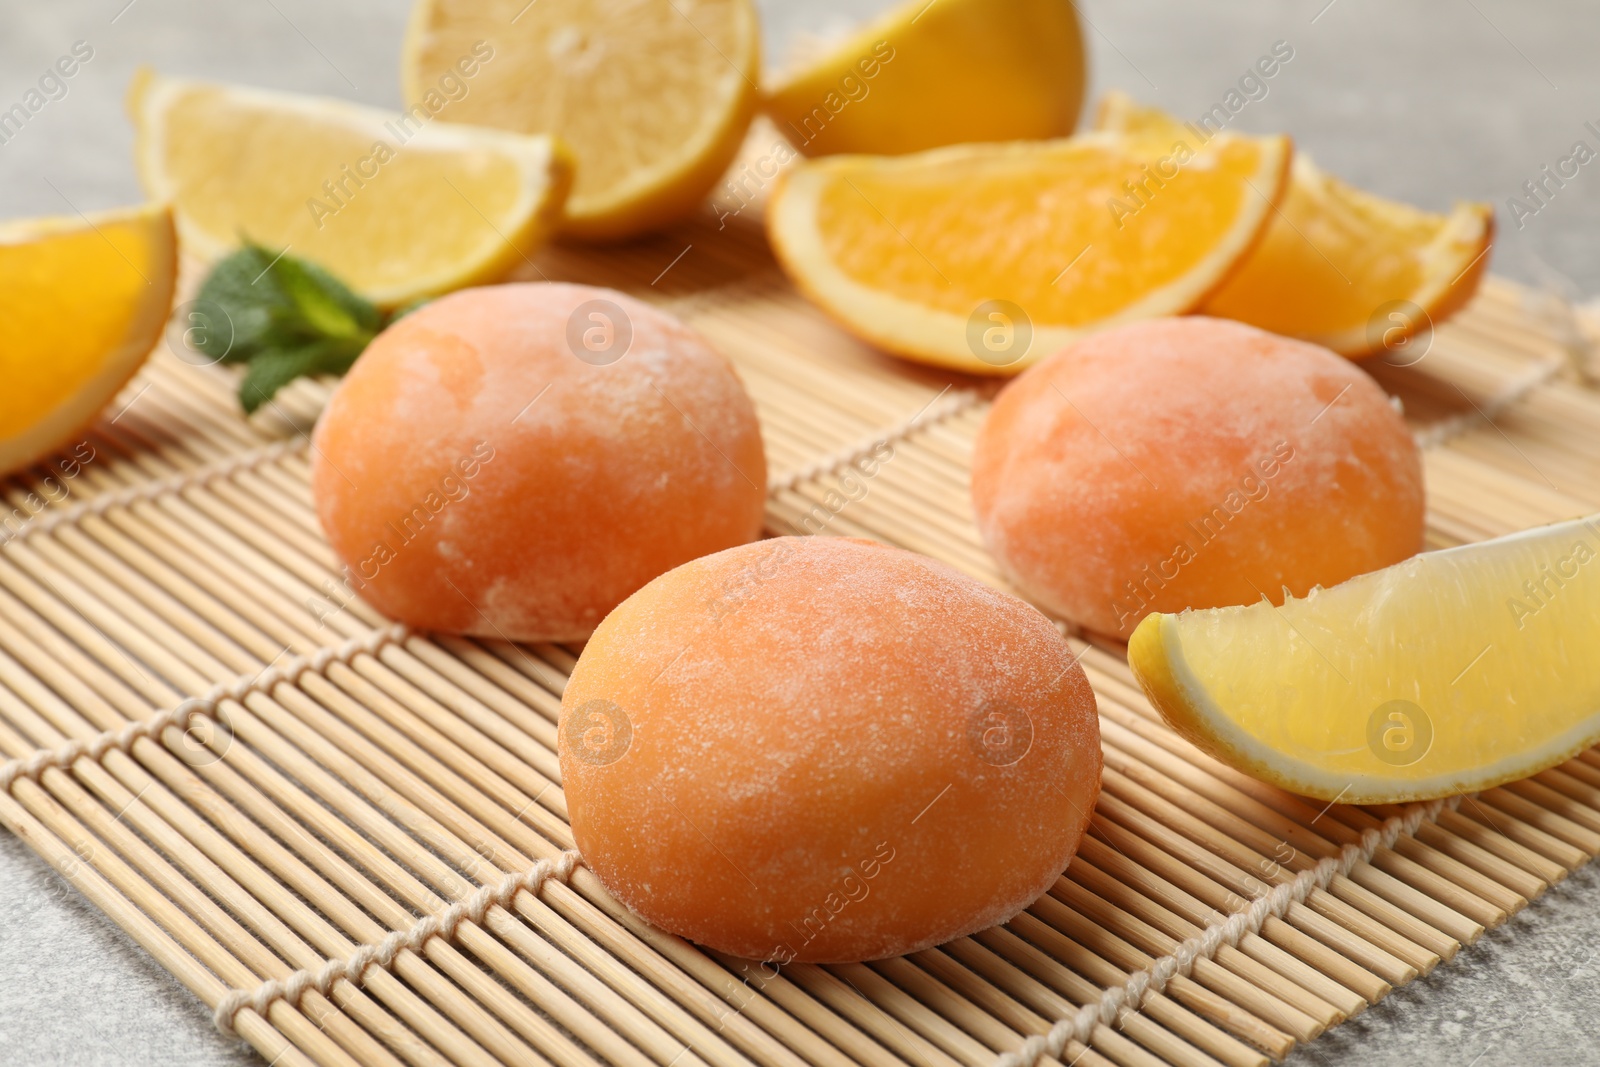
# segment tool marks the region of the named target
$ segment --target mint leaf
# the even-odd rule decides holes
[[[315,356],[303,350],[285,349],[266,349],[259,352],[249,361],[247,370],[239,385],[239,399],[246,414],[253,414],[261,405],[269,400],[282,388],[299,377],[313,372]]]
[[[246,372],[240,383],[239,396],[245,414],[251,414],[276,394],[278,390],[300,377],[321,374],[343,375],[365,347],[365,341],[356,342],[349,339],[327,338],[293,347],[263,349],[249,360]]]
[[[241,248],[214,265],[197,295],[208,319],[219,318],[213,309],[220,309],[231,325],[232,344],[221,361],[248,365],[239,387],[239,401],[247,414],[253,412],[299,376],[345,373],[371,340],[390,322],[420,305],[414,303],[387,315],[317,264],[261,247],[246,240]],[[226,335],[224,324],[215,321],[211,326]]]
[[[365,336],[369,340],[381,327],[382,317],[373,305],[353,293],[335,277],[315,264],[285,256],[268,273],[276,276],[281,289],[292,303],[302,322],[324,336],[350,337]]]
[[[272,260],[271,254],[254,245],[247,245],[216,264],[197,293],[197,300],[208,313],[213,305],[225,314],[231,326],[232,344],[222,362],[245,362],[265,344],[275,318],[289,309],[288,300],[274,279],[270,280],[265,274]],[[213,331],[219,330],[219,324],[212,323]]]

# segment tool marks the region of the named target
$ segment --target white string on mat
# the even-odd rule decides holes
[[[353,638],[336,647],[325,647],[308,656],[296,657],[257,673],[215,685],[202,696],[187,699],[147,720],[137,721],[85,740],[74,740],[56,749],[45,749],[0,765],[0,791],[8,792],[19,777],[35,780],[47,769],[68,767],[82,756],[97,760],[112,748],[127,753],[135,742],[145,737],[158,737],[170,725],[186,730],[195,717],[215,719],[219,705],[225,700],[241,701],[252,692],[268,693],[281,682],[295,683],[307,671],[322,673],[334,661],[347,663],[360,653],[375,654],[385,646],[405,640],[412,632],[403,624],[394,624]]]
[[[1487,422],[1491,422],[1500,414],[1526,397],[1536,389],[1554,379],[1570,362],[1564,355],[1534,363],[1526,372],[1510,380],[1505,387],[1479,405],[1471,412],[1450,416],[1417,431],[1414,437],[1419,448],[1425,450],[1445,443]]]
[[[1164,990],[1174,977],[1188,974],[1198,960],[1213,958],[1223,945],[1233,946],[1341,876],[1460,804],[1459,796],[1412,805],[1327,858],[1190,939],[1040,1035],[1029,1036],[1016,1051],[999,1055],[995,1067],[1033,1067],[1044,1057],[1060,1058],[1070,1042],[1088,1045],[1096,1026],[1114,1024],[1126,1014],[1141,1010],[1147,998]],[[360,945],[350,956],[226,994],[214,1009],[214,1024],[230,1036],[238,1013],[249,1008],[262,1017],[278,999],[295,1005],[312,988],[327,997],[341,979],[359,984],[372,965],[389,969],[401,951],[419,952],[432,937],[454,938],[461,921],[481,925],[492,907],[508,907],[521,891],[537,892],[552,876],[565,883],[582,861],[577,851],[567,850],[487,886],[375,944]],[[394,624],[214,687],[146,720],[0,764],[0,790],[8,791],[19,777],[35,780],[47,769],[68,767],[84,755],[97,760],[113,748],[126,753],[141,738],[158,737],[169,725],[186,729],[196,717],[215,719],[221,703],[297,681],[307,670],[322,674],[329,666],[407,639],[412,631],[402,624]],[[29,519],[13,533],[0,532],[0,543],[54,529],[57,525],[232,476],[307,449],[308,441],[302,437],[276,442],[188,472],[121,489]],[[873,436],[870,440],[770,481],[768,490],[793,489],[804,482],[839,471],[883,446],[962,414],[983,402],[980,394],[964,390]],[[1471,412],[1450,417],[1415,432],[1417,444],[1425,449],[1440,445],[1495,417],[1556,377],[1568,362],[1558,358],[1538,362]]]
[[[343,979],[359,985],[367,969],[376,964],[387,971],[400,951],[420,952],[426,942],[436,935],[450,941],[463,920],[480,926],[491,907],[508,907],[521,890],[536,893],[551,876],[565,883],[582,860],[576,850],[564,850],[555,860],[541,859],[526,871],[508,873],[495,885],[481,887],[467,899],[453,903],[438,914],[427,916],[405,931],[395,931],[376,944],[361,945],[348,959],[331,959],[317,969],[303,969],[281,979],[270,980],[252,990],[235,990],[223,997],[214,1011],[213,1022],[221,1032],[234,1036],[233,1021],[240,1011],[247,1008],[264,1017],[271,1005],[281,999],[295,1006],[310,988],[328,997],[334,985]]]
[[[38,513],[21,523],[13,533],[0,528],[0,544],[35,533],[48,532],[62,523],[76,521],[85,515],[100,515],[114,507],[125,506],[232,476],[244,470],[252,469],[309,448],[309,438],[297,437],[259,447],[193,470],[112,491],[67,507]]]
[[[998,1056],[995,1067],[1034,1067],[1042,1057],[1060,1058],[1070,1041],[1088,1045],[1096,1026],[1114,1024],[1126,1013],[1139,1011],[1149,995],[1161,992],[1174,977],[1187,975],[1198,960],[1212,958],[1223,945],[1235,947],[1244,936],[1257,933],[1269,918],[1282,918],[1293,904],[1302,903],[1313,890],[1326,889],[1336,875],[1349,875],[1354,868],[1371,860],[1378,851],[1391,847],[1403,836],[1415,834],[1422,825],[1436,821],[1443,810],[1455,810],[1463,799],[1458,796],[1415,804],[1376,827],[1365,830],[1358,843],[1352,843],[1252,902],[1248,907],[1209,927],[1148,967],[1132,974],[1124,985],[1107,989],[1098,999],[1081,1007],[1074,1016],[1056,1022],[1045,1034],[1029,1036],[1018,1050]]]
[[[983,401],[983,397],[972,391],[963,391],[953,395],[937,407],[930,405],[909,418],[873,436],[870,440],[832,455],[791,473],[777,476],[769,480],[769,493],[781,490],[792,490],[802,483],[835,472],[868,456],[885,443],[895,443],[920,430],[932,427],[971,409]]]

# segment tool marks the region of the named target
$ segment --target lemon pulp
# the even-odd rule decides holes
[[[1600,515],[1424,555],[1275,607],[1269,603],[1146,617],[1129,641],[1130,664],[1151,700],[1174,728],[1219,758],[1273,784],[1314,797],[1368,803],[1422,799],[1479,790],[1551,767],[1600,739]]]

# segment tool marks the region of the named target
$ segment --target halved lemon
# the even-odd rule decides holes
[[[536,249],[554,224],[570,182],[570,163],[552,139],[415,119],[335,100],[155,76],[142,70],[130,88],[129,107],[136,129],[136,161],[142,182],[152,194],[172,201],[184,249],[210,261],[240,246],[242,238],[316,262],[376,303],[391,305],[497,278]]]
[[[171,213],[163,203],[82,216],[17,220],[0,225],[0,378],[0,474],[17,470],[65,445],[110,401],[139,368],[160,337],[171,306],[177,270],[177,245]]]
[[[1146,616],[1129,641],[1129,661],[1145,692],[1169,724],[1198,746],[1253,776],[1300,794],[1355,803],[1397,802],[1477,791],[1557,765],[1600,738],[1600,515],[1419,556],[1275,607],[1271,603]]]
[[[1283,188],[1292,149],[1288,139],[1222,135],[1195,152],[1167,138],[1102,133],[1054,141],[960,145],[902,157],[834,156],[798,165],[780,177],[767,212],[768,233],[780,262],[797,285],[834,317],[866,340],[912,359],[978,373],[1012,374],[1091,331],[1143,318],[1186,312],[1198,306],[1247,253],[1269,219]]]
[[[415,0],[401,58],[402,86],[408,106],[430,108],[446,119],[528,133],[552,133],[569,147],[578,163],[575,184],[565,212],[563,230],[583,238],[617,239],[660,227],[696,209],[736,155],[758,103],[759,27],[749,0]]]
[[[1207,314],[1240,320],[1274,332],[1312,341],[1354,358],[1403,349],[1411,336],[1443,321],[1471,299],[1487,269],[1494,229],[1493,208],[1485,203],[1458,203],[1448,216],[1427,212],[1356,189],[1319,170],[1305,153],[1295,156],[1288,193],[1257,248],[1201,309]],[[1195,137],[1194,129],[1154,108],[1140,106],[1123,93],[1112,92],[1101,101],[1096,128]]]
[[[1081,35],[1073,4],[1051,0],[907,0],[782,79],[769,91],[764,105],[789,140],[807,156],[849,152],[903,154],[957,143],[1055,138],[1072,133],[1082,104],[1085,72]]]

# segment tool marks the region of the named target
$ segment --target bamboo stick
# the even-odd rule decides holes
[[[960,1022],[970,1015],[972,1028],[985,1034],[985,1043],[1007,1049],[1018,1043],[1023,1035],[1047,1032],[1048,1022],[994,984],[981,980],[952,956],[935,950],[928,950],[910,957],[880,962],[872,966],[894,981],[898,973],[902,987],[916,989],[924,983],[916,968],[926,973],[929,985],[949,992],[941,995],[925,989],[924,1002],[949,996],[951,1003],[935,1005],[941,1013]],[[1160,1067],[1162,1061],[1111,1028],[1098,1027],[1089,1046],[1120,1067]],[[994,1029],[987,1020],[998,1020],[1003,1026]],[[1215,1063],[1208,1058],[1192,1062]]]
[[[1390,986],[1359,966],[1307,938],[1279,920],[1273,920],[1276,939],[1257,933],[1242,938],[1238,949],[1338,1009],[1348,1018],[1389,992]],[[1087,837],[1070,869],[1070,876],[1104,899],[1118,898],[1120,886],[1138,890],[1141,896],[1131,896],[1128,906],[1136,916],[1159,927],[1167,935],[1181,940],[1199,935],[1205,926],[1218,919],[1218,912],[1135,864],[1128,856]],[[1295,945],[1305,956],[1280,948],[1280,941]],[[1317,961],[1320,971],[1304,962],[1307,956]]]
[[[14,784],[11,795],[0,801],[0,818],[31,843],[40,842],[45,852],[54,852],[57,870],[92,868],[100,879],[74,878],[108,912],[114,911],[125,929],[144,924],[134,922],[128,912],[134,909],[150,917],[153,925],[140,944],[159,953],[164,965],[179,974],[178,955],[195,954],[196,965],[210,969],[203,979],[192,966],[181,965],[192,987],[209,995],[208,1003],[216,1003],[226,990],[222,982],[249,982],[250,973],[188,917],[136,875],[119,858],[93,838],[37,784],[24,779]],[[320,1064],[356,1067],[356,1063],[317,1025],[300,1012],[281,1002],[269,1009],[265,1020],[281,1030]],[[29,824],[11,817],[14,802],[23,805],[39,830],[29,835]],[[184,948],[169,951],[167,939],[154,936],[158,927]],[[53,850],[42,840],[47,833],[59,843]],[[120,906],[112,886],[125,895],[126,904]]]
[[[1096,944],[1084,945],[1068,933],[1025,912],[1007,923],[1005,929],[1051,958],[1060,961],[1101,987],[1125,984],[1129,974],[1148,965],[1148,957],[1109,931],[1094,931]],[[1166,987],[1166,996],[1277,1059],[1287,1055],[1296,1042],[1295,1037],[1187,976],[1177,976]],[[989,931],[977,936],[988,944]],[[1148,1001],[1144,1010],[1153,1011]]]
[[[239,1031],[280,1063],[378,1062],[391,1051],[414,1063],[544,1057],[561,1064],[677,1062],[976,1063],[1021,1044],[1177,942],[1358,838],[1392,811],[1307,805],[1195,752],[1158,722],[1117,657],[1094,649],[1083,656],[1101,700],[1109,770],[1090,836],[1057,893],[1004,928],[908,959],[841,971],[795,965],[756,989],[729,964],[641,923],[584,871],[426,946],[364,984],[238,1016]],[[0,816],[44,855],[74,867],[75,883],[211,1004],[228,990],[216,974],[267,976],[377,937],[569,843],[554,733],[571,650],[415,637],[225,708],[233,747],[215,764],[183,764],[176,733],[14,784]],[[329,395],[328,382],[297,383],[254,421],[237,419],[231,373],[185,366],[162,354],[143,373],[150,387],[119,422],[93,431],[97,454],[57,509],[160,478],[194,474],[194,483],[144,501],[73,511],[56,526],[0,547],[0,750],[12,756],[144,717],[206,686],[362,633],[382,620],[362,601],[326,600],[338,563],[322,541],[310,503],[307,456],[296,452],[201,483],[209,465],[303,432]],[[1260,1057],[1232,1034],[1281,1057],[1293,1043],[1431,967],[1600,850],[1600,756],[1587,752],[1563,767],[1467,801],[1201,964],[1114,1029],[1097,1029],[1083,1062],[1259,1065]],[[757,230],[739,218],[723,233],[701,219],[685,230],[705,240],[660,291],[649,286],[677,235],[624,252],[557,249],[550,261],[603,278],[620,270],[643,296],[680,308],[734,358],[761,410],[774,475],[868,444],[962,378],[895,365],[846,340],[780,281]],[[1600,399],[1560,378],[1529,390],[1505,416],[1429,450],[1430,544],[1480,537],[1600,506],[1600,465],[1571,443],[1600,425]],[[821,505],[832,533],[853,533],[915,548],[1004,587],[974,528],[966,473],[985,404],[937,416],[898,439],[862,498],[832,508],[846,486],[827,470],[771,497],[769,522],[790,530]],[[1527,291],[1492,279],[1471,309],[1440,331],[1426,365],[1380,376],[1429,420],[1471,410],[1456,387],[1481,404],[1526,376],[1561,340],[1529,317]],[[44,486],[35,470],[5,482],[7,501]],[[99,865],[69,859],[72,843],[96,849]]]
[[[1016,1024],[1020,1030],[1035,1027],[1034,1019],[1048,1026],[1050,1020],[1072,1017],[1079,1006],[1014,964],[1008,955],[990,948],[973,938],[962,938],[934,950],[927,950],[916,957],[923,965],[943,968],[945,956],[960,963],[971,972],[1015,998],[1016,1005],[1029,1011],[1029,1016],[1017,1012]],[[1142,1047],[1150,1050],[1159,1061],[1184,1067],[1220,1067],[1220,1061],[1143,1014],[1129,1013],[1121,1024],[1122,1030]],[[1255,1062],[1259,1057],[1234,1041],[1232,1051],[1243,1054],[1243,1062]],[[1100,1046],[1102,1025],[1091,1036],[1091,1044]],[[1210,1036],[1219,1044],[1230,1040],[1218,1030]],[[978,985],[968,981],[961,983],[963,987]],[[1044,1028],[1035,1028],[1032,1032],[1044,1032]],[[1093,987],[1084,982],[1093,996]]]

